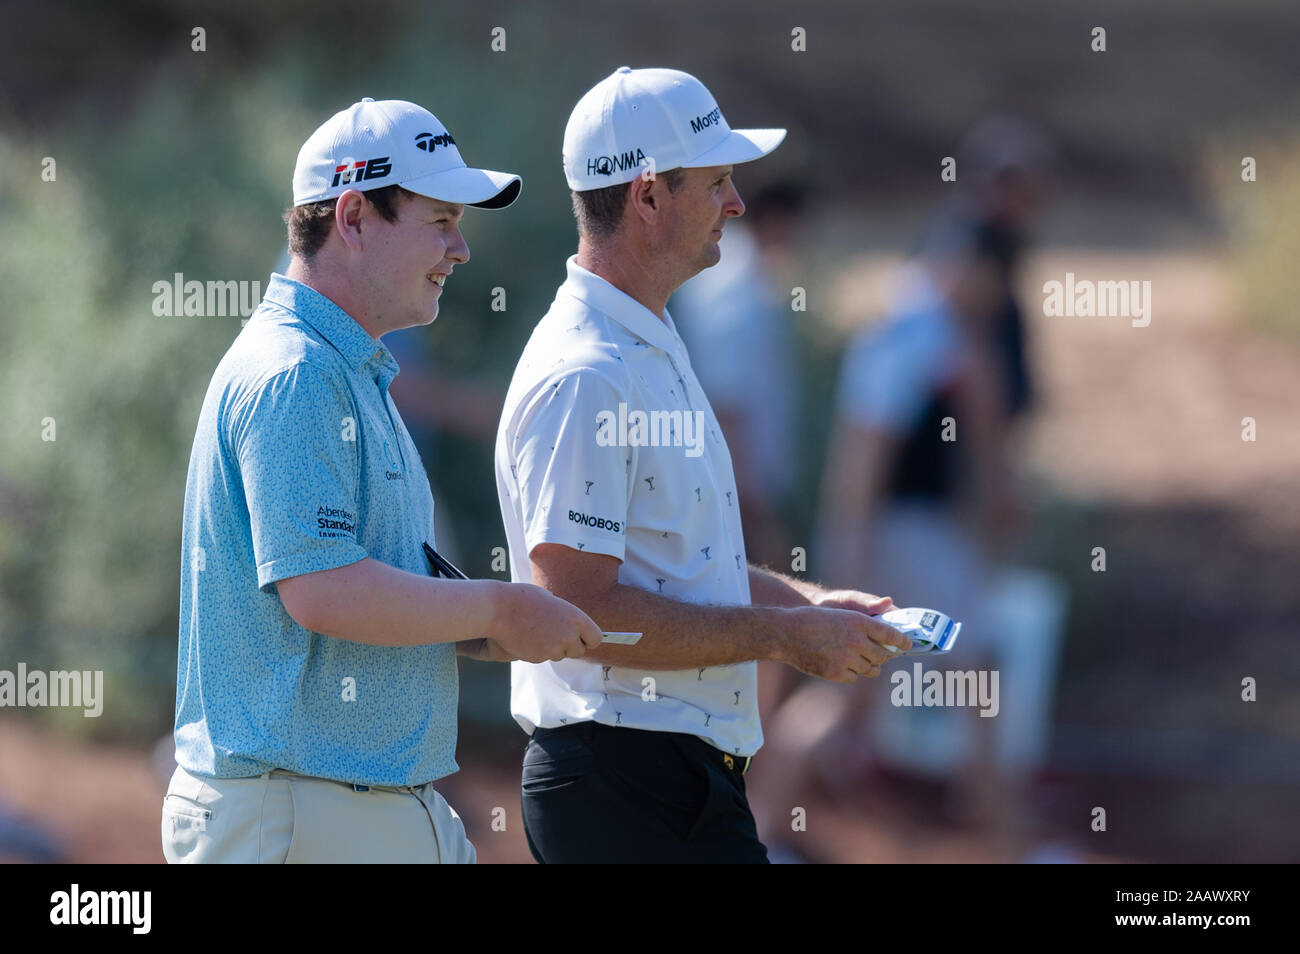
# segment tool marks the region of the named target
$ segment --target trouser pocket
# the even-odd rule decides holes
[[[174,794],[164,796],[162,818],[162,838],[165,858],[169,862],[187,861],[198,849],[200,840],[204,838],[213,817],[213,810],[190,799]]]
[[[287,850],[293,823],[292,809],[287,786],[283,780],[258,776],[235,778],[212,778],[191,774],[178,766],[163,802],[161,835],[164,855],[168,863],[281,863]]]
[[[522,774],[522,788],[524,796],[533,796],[571,788],[581,782],[594,768],[594,755],[583,726],[565,730],[537,730],[525,750]]]

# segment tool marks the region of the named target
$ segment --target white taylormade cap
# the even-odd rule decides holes
[[[408,101],[364,99],[330,118],[307,139],[299,153],[293,177],[294,206],[335,198],[348,189],[363,191],[394,185],[431,198],[490,209],[506,208],[518,197],[522,186],[519,175],[467,167],[450,133],[429,111]]]
[[[647,166],[655,171],[742,163],[767,155],[783,141],[786,129],[731,129],[711,93],[698,79],[682,71],[656,68],[634,70],[624,65],[587,92],[576,105],[567,124],[563,145],[563,165],[568,184],[574,191],[586,191],[631,182]]]

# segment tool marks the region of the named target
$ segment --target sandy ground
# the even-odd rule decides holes
[[[10,812],[36,821],[65,848],[64,860],[85,863],[161,863],[160,810],[165,784],[149,754],[127,748],[77,743],[11,718],[0,722],[0,791]],[[900,862],[955,861],[1016,861],[1025,858],[1023,849],[977,831],[954,830],[919,821],[898,810],[898,798],[875,788],[852,811],[822,793],[807,793],[808,829],[790,841],[804,860]],[[532,863],[519,819],[518,776],[508,752],[481,753],[492,765],[479,764],[462,750],[463,770],[440,789],[461,813],[481,863]],[[1109,856],[1076,840],[1044,841],[1038,849],[1079,860],[1109,860]],[[505,808],[505,830],[493,829],[493,809]],[[863,824],[863,813],[874,822]]]

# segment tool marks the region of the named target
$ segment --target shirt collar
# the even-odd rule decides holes
[[[331,300],[314,289],[278,273],[272,273],[264,299],[291,312],[308,324],[339,352],[352,370],[383,382],[385,388],[398,373],[398,364],[386,345],[372,337],[347,313]]]
[[[560,290],[615,320],[631,333],[651,345],[672,355],[685,351],[671,317],[665,309],[666,321],[662,321],[645,306],[597,275],[577,264],[576,255],[567,259],[567,279]]]

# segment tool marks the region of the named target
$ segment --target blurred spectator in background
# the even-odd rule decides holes
[[[1048,140],[1032,123],[1009,115],[984,120],[969,132],[958,146],[958,179],[954,200],[941,212],[936,230],[970,234],[972,243],[989,259],[996,283],[995,299],[990,312],[986,338],[1000,383],[1005,414],[1014,419],[1031,404],[1032,393],[1023,314],[1015,295],[1017,273],[1033,222],[1048,196],[1050,169],[1057,158]]]
[[[795,477],[795,447],[791,425],[799,410],[795,343],[788,278],[805,203],[805,192],[793,183],[778,182],[759,190],[747,204],[744,219],[728,224],[721,261],[684,284],[671,299],[670,309],[690,351],[692,365],[716,414],[733,459],[747,552],[754,562],[774,567],[786,566],[790,558],[789,499]]]
[[[939,781],[946,796],[940,806],[952,821],[975,822],[1009,836],[1025,831],[1024,782],[1044,759],[1064,599],[1058,584],[1041,574],[998,567],[1021,520],[1012,447],[1014,424],[1030,404],[1032,392],[1022,313],[1013,292],[1028,222],[1043,200],[1050,152],[1043,137],[1025,122],[1001,117],[974,128],[958,151],[958,191],[926,234],[920,253],[902,271],[886,320],[861,332],[846,353],[822,494],[816,552],[819,572],[834,586],[866,580],[901,606],[918,605],[940,610],[965,623],[962,636],[951,655],[925,660],[927,669],[999,669],[999,717],[981,719],[977,709],[895,708],[889,701],[889,686],[822,687],[806,685],[785,704],[769,732],[769,744],[812,759],[814,772],[849,795],[868,766]],[[786,773],[790,786],[801,773]]]

